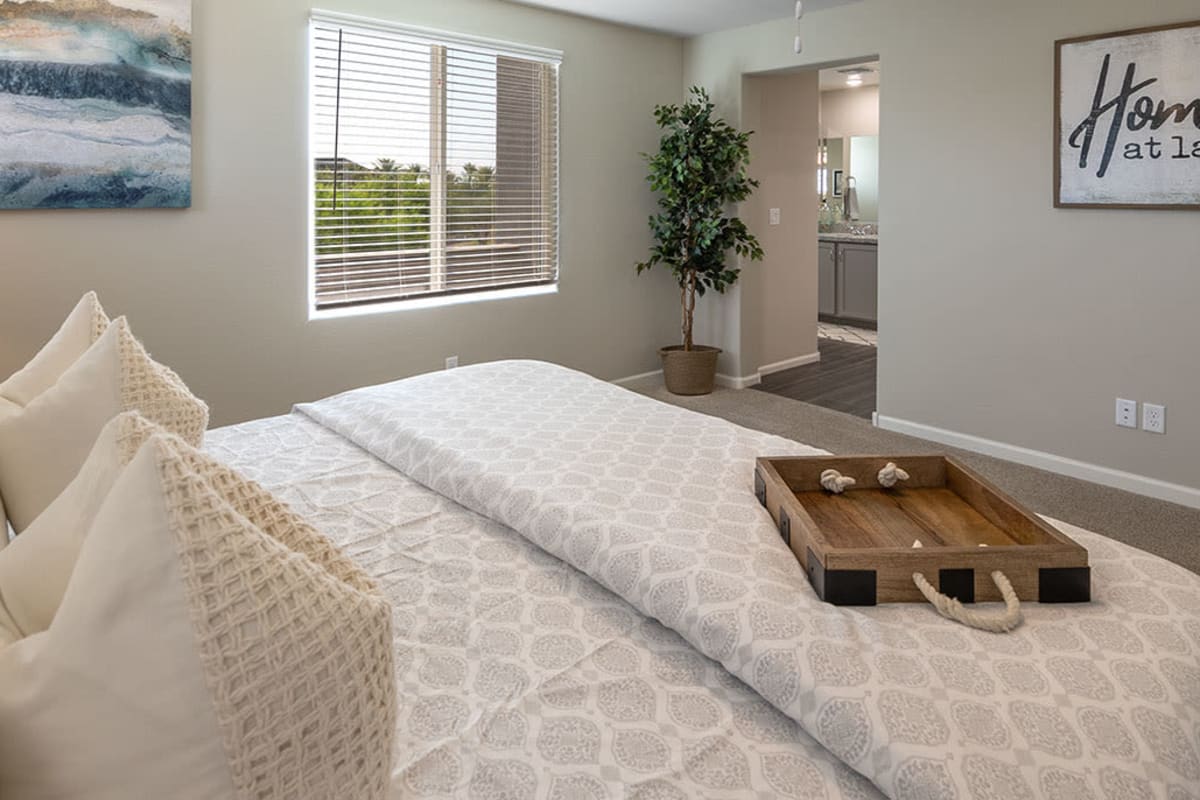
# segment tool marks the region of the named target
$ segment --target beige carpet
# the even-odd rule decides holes
[[[1148,498],[903,435],[877,429],[868,421],[831,410],[753,390],[739,391],[720,389],[710,396],[690,398],[671,395],[662,386],[661,378],[648,378],[627,384],[627,388],[663,401],[840,454],[915,454],[951,452],[1033,510],[1146,550],[1200,573],[1200,510]]]

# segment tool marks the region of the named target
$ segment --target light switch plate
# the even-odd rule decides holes
[[[769,212],[769,225],[776,226],[781,224],[781,209],[777,208],[772,208]]]

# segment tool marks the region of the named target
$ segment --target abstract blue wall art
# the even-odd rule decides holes
[[[0,209],[75,208],[185,208],[191,205],[191,0],[0,0]]]

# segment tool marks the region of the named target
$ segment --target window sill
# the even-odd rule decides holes
[[[320,310],[310,309],[309,321],[315,321],[418,310],[502,300],[558,294],[558,283],[553,284],[493,290],[427,298],[418,298],[336,309]]]

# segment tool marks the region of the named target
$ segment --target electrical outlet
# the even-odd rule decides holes
[[[459,365],[459,356],[452,356],[445,359],[445,369],[449,370],[457,368]]]
[[[1144,431],[1160,434],[1165,434],[1165,414],[1166,410],[1165,406],[1147,403],[1143,405],[1143,419],[1142,426]]]
[[[1116,425],[1122,427],[1134,429],[1138,428],[1138,421],[1137,402],[1123,399],[1117,397],[1116,404]]]
[[[777,226],[781,224],[781,209],[777,208],[771,208],[769,211],[769,224],[772,226]]]

